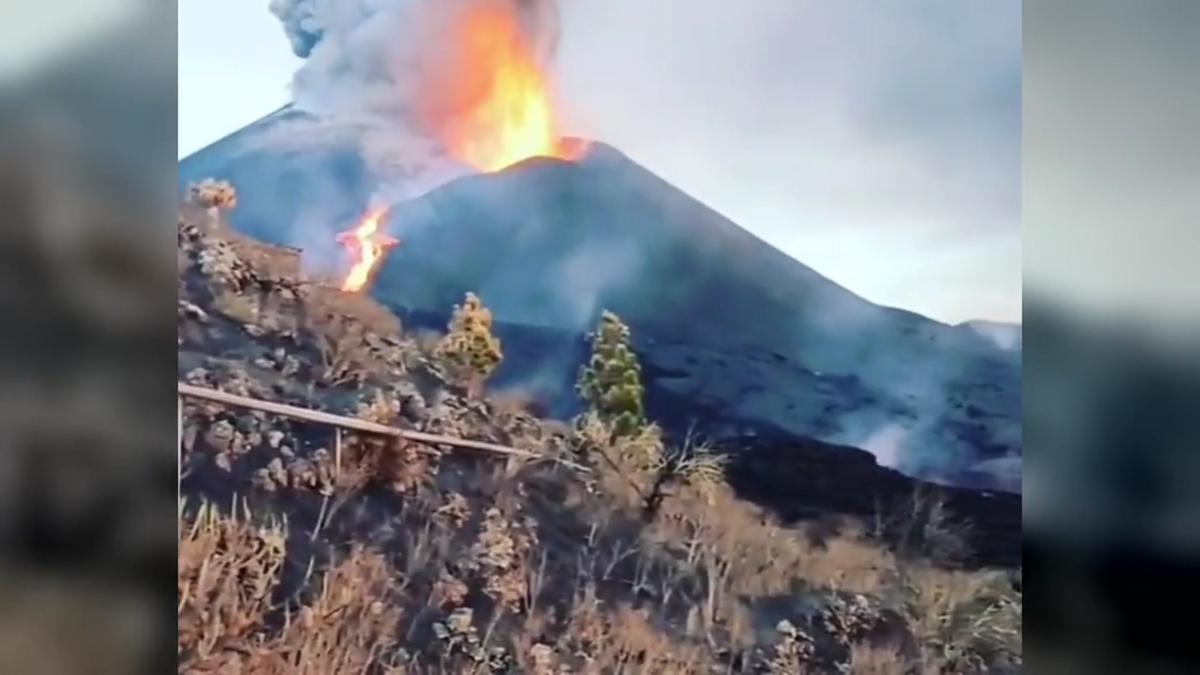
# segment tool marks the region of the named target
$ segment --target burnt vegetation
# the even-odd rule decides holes
[[[865,674],[1019,672],[1021,591],[1011,570],[966,568],[969,534],[933,490],[902,503],[881,504],[872,518],[826,514],[786,525],[773,513],[738,497],[730,483],[729,452],[692,438],[671,442],[645,414],[639,368],[620,318],[606,313],[592,338],[593,355],[580,374],[579,391],[588,411],[571,421],[540,419],[516,392],[487,392],[486,380],[503,356],[482,299],[469,294],[450,316],[444,336],[408,334],[391,313],[362,296],[301,275],[296,252],[255,243],[226,229],[218,214],[237,199],[209,185],[221,199],[194,193],[179,219],[179,343],[181,380],[224,391],[355,416],[387,425],[503,444],[531,455],[500,455],[345,433],[338,440],[332,429],[203,402],[185,401],[179,513],[179,671],[201,673],[861,673]]]

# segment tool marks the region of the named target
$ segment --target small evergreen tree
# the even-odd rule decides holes
[[[587,365],[582,368],[577,383],[577,392],[596,414],[612,428],[614,436],[635,436],[645,425],[643,398],[644,390],[640,378],[640,368],[636,356],[629,345],[631,331],[614,313],[604,311],[599,327],[591,337],[592,354]]]
[[[439,342],[434,353],[445,369],[448,376],[457,384],[467,387],[472,395],[478,394],[484,382],[502,360],[501,342],[492,334],[492,314],[474,293],[467,293],[463,303],[455,306],[452,318],[448,325],[448,332]]]

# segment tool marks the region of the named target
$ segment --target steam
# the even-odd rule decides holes
[[[395,201],[417,196],[470,171],[447,155],[429,132],[431,125],[457,113],[467,102],[439,96],[439,82],[464,76],[463,65],[457,62],[445,39],[455,20],[466,10],[483,5],[506,5],[518,14],[520,26],[542,60],[551,58],[558,39],[558,14],[552,0],[271,0],[270,11],[278,17],[295,53],[307,60],[295,74],[292,84],[294,107],[309,116],[277,125],[256,142],[284,149],[298,143],[335,148],[353,138],[361,157],[382,186],[380,197]]]
[[[998,348],[1004,351],[1011,351],[1020,349],[1022,345],[1022,334],[1020,325],[1005,324],[983,321],[974,321],[966,324],[979,335],[991,341]]]
[[[882,428],[871,434],[862,442],[861,447],[874,455],[878,464],[885,467],[896,468],[900,465],[901,455],[904,443],[910,433],[899,424],[886,424]]]

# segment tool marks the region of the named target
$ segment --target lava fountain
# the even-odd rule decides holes
[[[414,75],[420,84],[413,111],[426,132],[440,142],[450,156],[484,173],[496,172],[530,157],[548,157],[575,160],[586,151],[586,145],[578,141],[565,142],[545,71],[529,26],[522,24],[521,2],[514,0],[471,0],[445,16],[450,20],[429,34],[434,41],[420,50],[425,58],[417,60]],[[399,242],[379,232],[380,222],[387,208],[368,212],[353,230],[339,234],[338,239],[348,251],[353,262],[342,289],[357,293],[367,286],[387,250]]]
[[[379,232],[380,222],[387,213],[388,208],[379,208],[370,211],[364,216],[356,227],[337,236],[337,241],[345,247],[353,262],[342,285],[342,290],[352,292],[360,292],[369,282],[387,250],[398,244],[398,240]]]
[[[448,27],[448,57],[437,69],[424,93],[426,125],[441,142],[451,156],[483,172],[495,172],[530,157],[577,158],[582,149],[564,142],[546,74],[531,38],[523,29],[516,5],[509,0],[476,2],[467,5]]]

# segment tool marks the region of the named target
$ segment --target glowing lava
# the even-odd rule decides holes
[[[337,237],[337,241],[343,244],[351,256],[353,263],[342,285],[342,291],[359,292],[367,285],[386,250],[398,244],[398,240],[379,232],[380,221],[387,212],[387,208],[379,208],[368,212],[353,230],[341,233]]]
[[[579,152],[563,143],[547,81],[528,37],[523,34],[516,12],[511,2],[483,2],[472,5],[453,27],[452,43],[457,53],[457,72],[439,85],[448,88],[435,96],[456,109],[452,117],[432,126],[451,155],[483,172],[497,171],[527,158],[539,156],[573,159]]]

